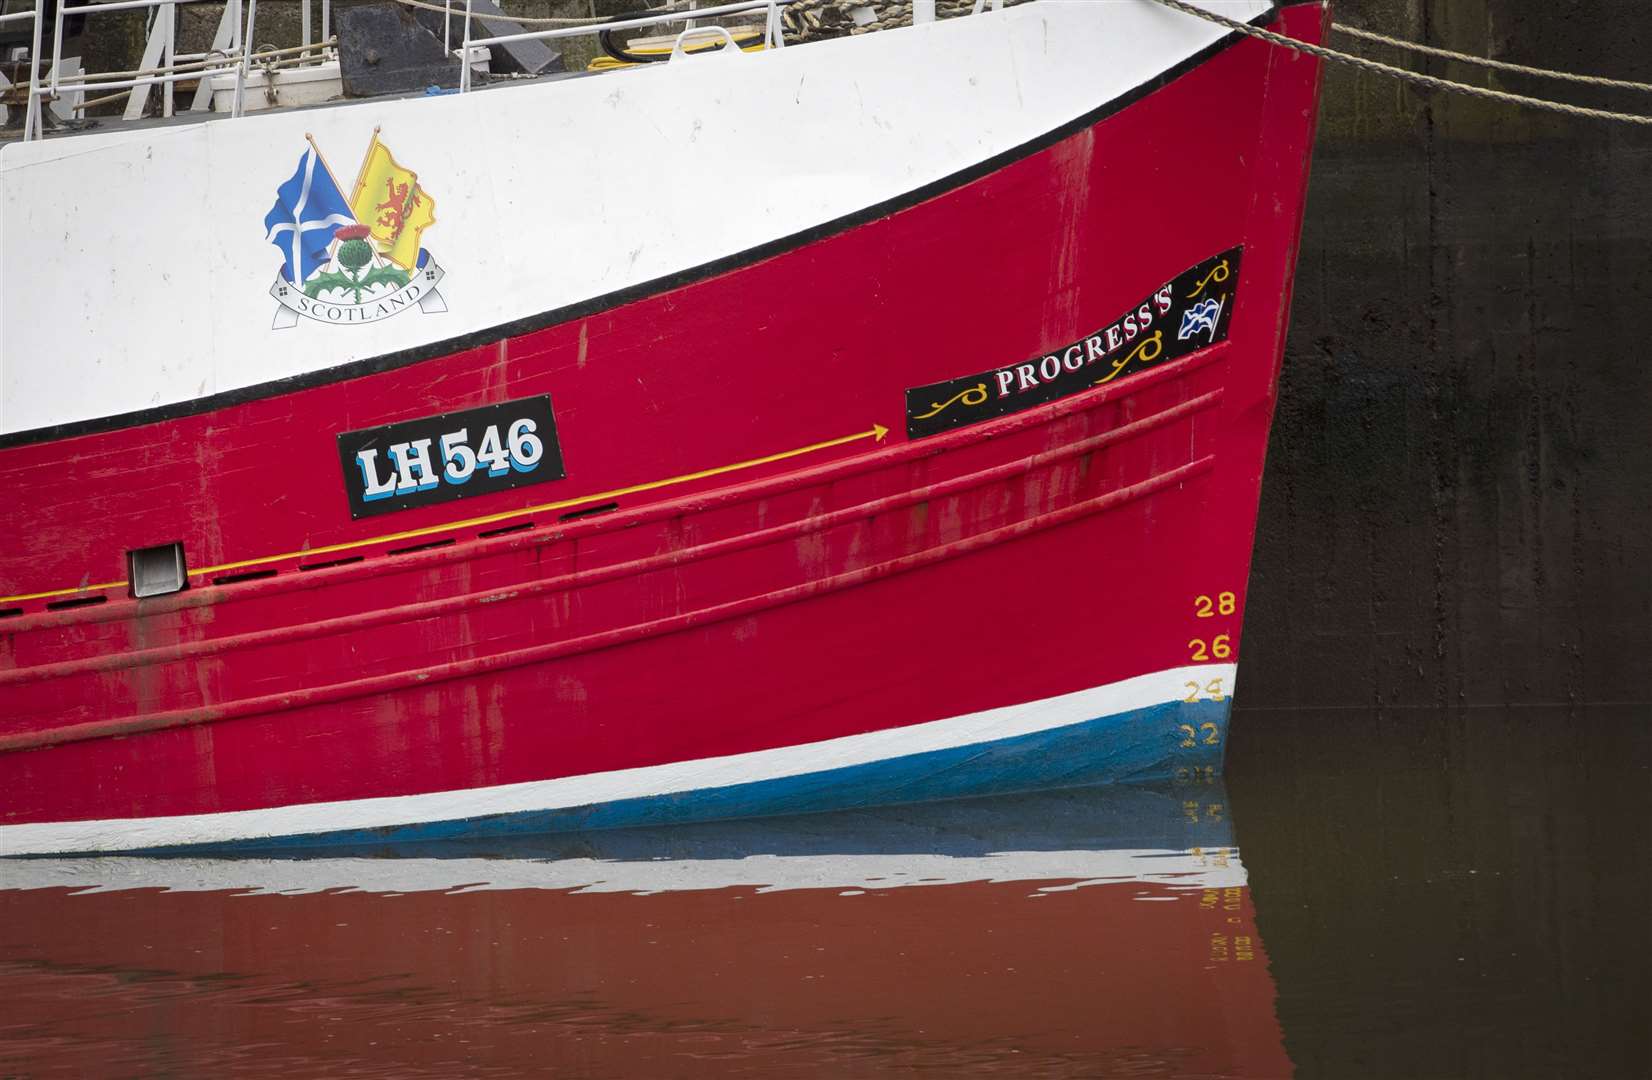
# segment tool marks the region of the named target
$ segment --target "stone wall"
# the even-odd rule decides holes
[[[1652,311],[1652,206],[1643,193],[1652,170],[1652,130],[1534,112],[1410,87],[1344,67],[1328,71],[1287,356],[1265,480],[1248,610],[1239,705],[1249,707],[1647,701],[1652,652],[1652,374],[1643,340]],[[1652,38],[1652,8],[1610,4],[1611,14],[1525,0],[1351,0],[1335,7],[1338,21],[1513,62],[1652,81],[1643,42]],[[1407,56],[1428,72],[1519,92],[1568,93],[1566,86]],[[1652,111],[1647,95],[1580,88],[1568,99],[1612,109]],[[1392,61],[1395,53],[1342,38],[1335,43]]]

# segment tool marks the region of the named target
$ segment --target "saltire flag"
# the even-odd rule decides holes
[[[350,205],[357,220],[367,226],[379,252],[391,262],[407,270],[416,269],[421,248],[421,232],[436,222],[432,197],[419,187],[416,173],[400,165],[375,132],[350,199]]]
[[[1222,310],[1226,298],[1218,299],[1208,297],[1184,312],[1177,340],[1188,340],[1198,332],[1209,330],[1210,340],[1215,341]]]
[[[267,239],[281,250],[284,258],[283,275],[296,286],[301,286],[316,270],[327,262],[329,247],[338,228],[357,223],[349,205],[313,146],[305,151],[292,177],[277,188],[276,202],[266,217]]]

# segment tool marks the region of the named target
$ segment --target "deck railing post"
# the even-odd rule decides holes
[[[30,75],[28,97],[25,107],[24,141],[41,136],[41,96],[39,82],[40,61],[44,11],[44,0],[35,0],[33,20],[32,45],[30,53]]]
[[[774,0],[770,0],[766,10],[765,31],[765,46],[772,49],[784,47],[784,27],[780,17],[782,6]]]
[[[170,73],[175,63],[176,39],[176,4],[167,4],[159,10],[166,21],[164,44],[162,55],[162,67]],[[167,82],[162,85],[162,112],[164,117],[174,116],[175,83]]]
[[[249,50],[247,44],[252,32],[250,16],[247,25],[243,28],[242,19],[241,0],[232,0],[236,9],[235,32],[236,46],[238,50],[235,85],[231,113],[232,117],[239,117],[242,113],[248,54]],[[254,6],[257,0],[250,0]]]
[[[123,117],[128,120],[140,119],[146,113],[151,89],[159,89],[164,108],[164,85],[157,88],[155,79],[143,77],[145,72],[158,71],[164,66],[164,57],[167,40],[167,5],[162,1],[150,5],[146,15],[147,29],[144,48],[135,71],[141,83],[127,94]]]
[[[463,37],[463,50],[461,60],[460,87],[460,93],[468,92],[470,84],[471,30],[472,0],[466,0],[465,13],[465,21]]]
[[[62,34],[64,21],[63,4],[59,2],[55,7],[55,13],[53,38],[52,61],[50,75],[50,91],[52,100],[56,100],[61,62]]]

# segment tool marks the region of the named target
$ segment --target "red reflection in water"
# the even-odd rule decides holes
[[[909,886],[845,896],[839,888],[760,892],[748,888],[633,895],[523,889],[464,893],[255,895],[146,889],[75,895],[58,888],[0,892],[0,1075],[114,1075],[163,1072],[218,1076],[499,1076],[547,1073],[595,1077],[795,1076],[861,1077],[925,1069],[941,1076],[1281,1076],[1290,1074],[1273,1008],[1274,993],[1246,888],[1176,889],[1139,881],[1061,889],[1058,881]]]

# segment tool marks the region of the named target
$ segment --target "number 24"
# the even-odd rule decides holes
[[[1190,692],[1183,700],[1187,703],[1197,703],[1201,691],[1208,696],[1210,701],[1219,702],[1224,701],[1226,696],[1223,690],[1223,679],[1219,677],[1212,680],[1201,689],[1200,685],[1196,682],[1190,681],[1184,684]]]

